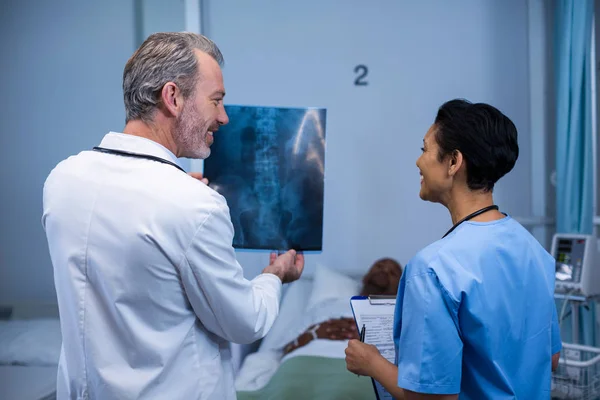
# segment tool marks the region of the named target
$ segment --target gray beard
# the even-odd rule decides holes
[[[210,148],[206,142],[207,131],[208,127],[206,121],[200,118],[197,118],[198,116],[194,109],[190,108],[191,109],[185,109],[175,127],[174,138],[181,152],[181,156],[187,158],[206,159],[210,154]],[[203,136],[199,136],[197,132],[204,132]]]

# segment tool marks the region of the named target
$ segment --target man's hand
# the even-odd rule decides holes
[[[355,322],[353,318],[342,318],[338,319],[331,319],[321,323],[316,332],[318,338],[322,339],[337,340],[359,339],[359,334],[357,330]]]
[[[358,339],[359,335],[353,318],[341,318],[339,319],[331,319],[320,323],[315,332],[318,339],[339,340]],[[297,339],[289,343],[284,347],[283,352],[284,355],[306,345],[314,339],[312,333],[309,333],[318,325],[311,325],[306,331],[299,335]]]
[[[346,364],[349,371],[359,375],[368,376],[373,376],[373,367],[379,359],[386,361],[375,346],[367,344],[355,339],[349,341],[348,346],[345,351],[346,357]]]
[[[297,254],[295,250],[290,250],[285,253],[278,256],[275,252],[270,254],[270,265],[261,272],[266,273],[271,273],[279,277],[283,284],[293,282],[299,278],[304,268],[304,255],[300,253]]]
[[[189,172],[188,175],[198,180],[199,180],[205,184],[208,185],[209,182],[207,178],[204,178],[202,173],[198,172]]]

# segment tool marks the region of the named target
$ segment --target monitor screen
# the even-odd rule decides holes
[[[557,238],[556,254],[554,255],[556,262],[555,274],[557,282],[566,282],[579,283],[581,278],[581,273],[585,249],[586,239],[580,238]]]

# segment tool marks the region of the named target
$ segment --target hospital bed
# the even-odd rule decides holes
[[[237,375],[235,384],[238,400],[271,399],[376,399],[370,378],[357,376],[347,371],[345,361],[346,340],[334,340],[318,339],[284,356],[281,349],[312,325],[333,318],[352,317],[349,299],[360,292],[361,284],[360,278],[346,276],[336,271],[325,268],[318,268],[313,279],[304,277],[289,285],[282,299],[279,315],[270,331],[261,342],[257,351],[246,356]]]
[[[0,399],[11,400],[47,400],[56,399],[56,387],[57,367],[61,344],[61,335],[58,314],[55,306],[28,306],[15,306],[11,319],[0,319]]]
[[[245,351],[234,344],[233,354],[240,359],[241,366],[235,365],[237,371],[236,388],[239,400],[262,399],[375,399],[370,378],[357,376],[347,371],[344,351],[348,342],[317,339],[287,355],[282,356],[282,348],[313,324],[332,318],[351,317],[352,313],[349,304],[350,297],[360,292],[361,278],[351,277],[323,267],[317,269],[313,277],[305,277],[287,286],[281,304],[279,315],[268,335],[254,349],[258,350],[248,355],[241,361]],[[10,319],[0,319],[0,400],[48,400],[56,398],[56,384],[57,366],[61,344],[60,327],[57,310],[41,310],[37,306],[16,307]]]

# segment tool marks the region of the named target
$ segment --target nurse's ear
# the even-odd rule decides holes
[[[448,175],[453,178],[460,171],[464,164],[464,159],[462,153],[458,150],[454,150],[448,157]]]

